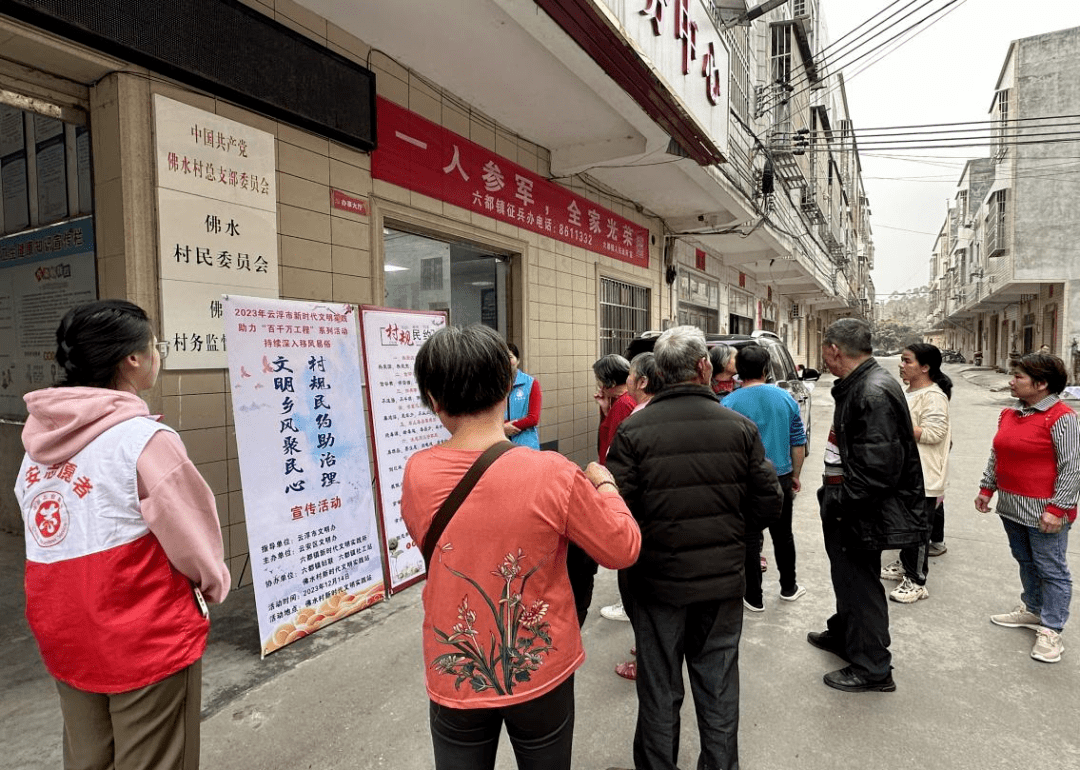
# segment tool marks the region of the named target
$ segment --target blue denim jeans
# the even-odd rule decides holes
[[[1042,533],[1035,527],[1030,527],[1002,517],[1012,553],[1018,564],[1023,591],[1021,598],[1027,609],[1037,615],[1041,615],[1042,626],[1058,632],[1062,631],[1068,618],[1072,589],[1071,575],[1066,560],[1069,527],[1067,523],[1059,533]]]

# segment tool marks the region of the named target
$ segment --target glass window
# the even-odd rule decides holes
[[[679,272],[678,291],[678,324],[696,326],[706,333],[719,333],[719,282],[684,269]]]
[[[507,335],[508,311],[507,290],[511,256],[471,244],[448,242],[422,235],[386,228],[384,234],[385,303],[388,307],[417,310],[449,310],[451,324],[463,326],[481,322]]]
[[[0,185],[2,192],[0,199],[0,233],[9,234],[93,212],[91,179],[90,136],[85,126],[0,104]]]

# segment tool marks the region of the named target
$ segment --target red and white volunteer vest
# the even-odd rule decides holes
[[[198,608],[190,579],[175,569],[141,515],[136,464],[146,444],[158,430],[172,430],[148,417],[136,417],[109,428],[68,461],[46,466],[25,456],[15,488],[25,524],[27,617],[48,670],[56,678],[77,689],[99,693],[125,692],[160,681],[198,660],[205,649],[209,623]]]

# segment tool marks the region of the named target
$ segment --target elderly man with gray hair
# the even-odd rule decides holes
[[[873,359],[869,324],[857,318],[843,318],[828,326],[822,338],[822,359],[837,381],[831,389],[835,405],[832,427],[826,444],[823,486],[818,490],[825,548],[829,559],[836,606],[824,632],[810,632],[808,642],[845,660],[850,665],[824,675],[825,685],[847,692],[895,691],[891,662],[888,605],[880,577],[882,550],[918,545],[927,537],[928,524],[921,464],[906,398],[896,378]]]
[[[638,656],[637,679],[638,712],[633,751],[636,770],[670,769],[677,766],[684,657],[688,669],[700,736],[701,752],[697,766],[727,770],[738,768],[739,679],[738,649],[743,619],[745,537],[778,518],[783,496],[754,422],[719,405],[709,387],[712,371],[703,333],[695,327],[679,326],[665,331],[656,341],[653,355],[665,385],[645,409],[625,420],[616,433],[606,461],[644,537],[639,562],[620,573],[620,591],[634,630]]]

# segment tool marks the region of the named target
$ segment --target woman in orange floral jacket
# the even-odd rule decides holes
[[[633,565],[640,548],[641,534],[607,470],[593,462],[585,471],[558,453],[518,447],[500,457],[480,479],[439,538],[424,590],[423,648],[436,768],[493,768],[503,721],[516,754],[519,768],[570,768],[574,716],[573,675],[585,658],[565,562],[568,542],[574,541],[606,568],[617,569]],[[422,543],[437,509],[477,458],[489,447],[504,440],[503,409],[512,380],[508,348],[500,336],[485,326],[441,329],[422,345],[415,362],[415,375],[422,399],[452,434],[446,443],[415,453],[406,465],[401,514],[415,542]]]

